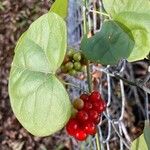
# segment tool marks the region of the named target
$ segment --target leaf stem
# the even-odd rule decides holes
[[[89,92],[92,92],[92,88],[93,90],[92,85],[92,79],[90,71],[90,62],[88,60],[87,67],[87,80],[88,84]]]
[[[98,133],[97,132],[95,136],[97,137],[95,137],[96,139],[97,150],[101,150],[101,147],[99,141],[100,141]]]
[[[102,12],[94,10],[89,9],[89,12],[91,12],[99,14],[105,16],[109,18],[111,18],[109,14]]]
[[[90,71],[90,61],[88,61],[87,66],[87,78],[89,90],[89,92],[92,92],[92,79]],[[86,8],[85,10],[86,6],[86,0],[83,0],[84,5],[83,16],[84,21],[83,19],[84,23],[84,34],[87,34],[87,30],[88,32],[87,27],[86,12]],[[96,137],[96,142],[97,150],[100,150],[101,148],[99,142],[98,132],[97,134],[96,132],[95,139]]]
[[[87,26],[86,13],[86,0],[83,0],[84,5],[83,9],[84,7],[83,12],[83,24],[84,34],[87,34]]]

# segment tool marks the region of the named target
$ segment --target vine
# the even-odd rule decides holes
[[[90,65],[89,66],[90,62],[89,60],[87,63],[87,78],[88,82],[89,92],[91,93],[93,88],[92,87],[92,78],[91,80],[92,76],[91,78]],[[83,17],[84,15],[83,19],[84,17],[84,33],[86,36],[87,32],[87,24],[86,17],[87,19],[86,14],[86,10],[83,11]],[[96,138],[96,142],[97,150],[100,150],[101,148],[99,142],[99,140],[100,142],[99,137],[97,132],[95,136]],[[84,1],[84,6],[86,9],[86,0],[82,0]]]
[[[20,122],[31,134],[38,136],[48,136],[58,131],[66,126],[68,133],[81,141],[85,140],[88,135],[96,135],[96,141],[97,149],[100,150],[100,146],[98,133],[96,133],[96,126],[99,122],[100,114],[105,111],[106,105],[99,92],[93,91],[92,78],[90,69],[90,65],[92,62],[105,65],[116,65],[119,61],[124,59],[131,62],[143,59],[149,54],[150,44],[150,31],[148,22],[150,19],[150,2],[147,0],[139,0],[138,2],[135,0],[127,0],[125,2],[114,0],[103,0],[103,4],[106,12],[99,12],[96,10],[88,10],[86,6],[86,0],[83,0],[84,5],[83,16],[84,35],[81,42],[80,51],[69,54],[67,61],[65,59],[67,44],[67,28],[65,20],[67,16],[68,0],[56,0],[49,12],[34,21],[28,29],[19,39],[16,45],[14,58],[12,64],[9,80],[9,92],[12,109]],[[86,58],[87,77],[89,92],[87,92],[72,83],[61,82],[56,75],[56,73],[60,67],[62,72],[65,68],[65,73],[72,75],[82,71],[82,63],[85,56]],[[93,36],[89,38],[87,37],[88,29],[86,11],[98,14],[103,15],[108,19],[103,22],[102,29]],[[150,90],[146,85],[146,84],[150,78],[150,71],[148,71],[144,81],[130,81],[122,77],[116,72],[110,71],[108,68],[100,70],[130,85],[143,89],[145,92],[150,94]],[[72,86],[79,89],[84,92],[74,103],[76,111],[74,111],[75,119],[71,118],[73,107],[69,99],[69,96],[63,84]],[[150,148],[150,133],[149,124],[145,123],[144,133],[140,138],[143,142],[145,147]],[[79,124],[82,120],[84,124],[84,132],[79,125]],[[132,147],[133,150],[135,149],[135,142],[133,142]],[[87,119],[92,119],[92,123]],[[150,58],[147,57],[147,58],[150,63]],[[88,98],[89,102],[86,102]]]

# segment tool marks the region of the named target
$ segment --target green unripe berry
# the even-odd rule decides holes
[[[65,66],[63,65],[61,66],[61,70],[63,73],[67,73],[67,70]]]
[[[74,69],[79,71],[80,69],[81,71],[81,63],[79,62],[74,62]]]
[[[71,113],[71,118],[75,118],[77,113],[78,113],[78,110],[73,107]]]
[[[67,56],[69,57],[73,57],[74,51],[75,50],[71,49],[67,52]]]
[[[82,53],[78,52],[73,55],[73,59],[76,61],[80,61],[81,59],[81,54]]]
[[[68,70],[71,70],[73,67],[73,63],[71,62],[69,62],[65,64],[65,68]]]
[[[81,72],[84,72],[86,68],[86,66],[84,65],[82,66],[81,67]]]
[[[77,74],[75,73],[77,73],[75,69],[71,69],[68,73],[69,73],[69,75],[73,76]]]
[[[78,110],[81,110],[84,106],[84,101],[81,99],[75,99],[73,103],[74,108]]]

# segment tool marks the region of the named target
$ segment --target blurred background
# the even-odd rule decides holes
[[[0,150],[50,150],[85,149],[95,149],[94,141],[88,145],[79,143],[69,138],[64,129],[52,136],[41,138],[33,136],[26,131],[20,124],[15,117],[10,106],[8,91],[8,80],[11,62],[12,62],[14,53],[14,49],[17,41],[21,34],[28,28],[30,24],[40,16],[48,11],[54,0],[0,0]],[[129,143],[138,136],[142,133],[145,118],[147,117],[146,107],[149,108],[149,102],[146,106],[145,98],[149,99],[149,95],[144,92],[140,89],[136,87],[130,86],[127,84],[124,85],[125,89],[123,89],[126,96],[126,100],[123,106],[122,105],[121,88],[119,80],[113,78],[109,79],[107,73],[103,74],[100,70],[92,68],[92,77],[95,88],[98,87],[102,92],[104,97],[108,100],[108,95],[110,91],[107,90],[109,86],[113,92],[111,96],[112,102],[110,108],[109,108],[112,116],[119,116],[124,106],[123,122],[122,129],[125,128],[127,133],[122,132],[122,138],[126,140],[128,144]],[[82,18],[81,13],[82,5],[81,1],[75,1],[70,0],[69,17],[68,19],[73,21],[68,21],[68,32],[69,38],[68,43],[73,47],[78,47],[82,33]],[[123,76],[129,80],[136,79],[143,80],[147,74],[148,62],[145,60],[132,63],[127,63],[124,72]],[[103,148],[106,149],[109,143],[110,150],[119,150],[120,144],[118,134],[117,135],[113,128],[112,131],[108,131],[108,126],[109,122],[107,118],[103,118],[102,128],[99,128],[100,132],[102,130],[101,137],[107,138],[108,137],[108,141],[103,142],[104,144]],[[73,82],[78,83],[82,87],[86,87],[85,82],[83,82],[84,74],[81,74],[74,79],[72,77],[68,77],[67,80]],[[79,95],[81,91],[76,91],[69,87],[67,87],[70,92],[71,98]],[[97,19],[96,26],[100,26],[101,21]],[[100,7],[96,1],[91,4]],[[95,20],[91,13],[89,14],[91,20]],[[73,20],[71,18],[75,15],[77,20]],[[91,28],[91,33],[95,32],[94,28]],[[150,82],[148,81],[146,86],[150,86]],[[122,146],[123,149],[128,149],[128,147]],[[111,133],[109,138],[108,136],[108,132],[112,132]],[[119,126],[115,128],[119,131]],[[117,68],[110,68],[110,70],[113,69],[115,70]],[[98,66],[100,68],[102,67]]]

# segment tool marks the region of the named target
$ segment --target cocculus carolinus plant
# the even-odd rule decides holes
[[[101,30],[93,36],[88,39],[86,33],[83,37],[81,43],[79,52],[68,51],[66,55],[67,43],[67,28],[65,20],[67,16],[68,0],[56,0],[49,12],[43,15],[31,24],[27,31],[25,31],[19,39],[16,45],[14,58],[12,63],[9,80],[9,92],[11,105],[15,115],[21,124],[32,134],[38,136],[48,136],[58,131],[66,126],[67,132],[78,140],[83,141],[90,135],[96,135],[96,127],[100,122],[100,116],[106,108],[106,104],[102,99],[99,92],[95,91],[91,91],[87,94],[82,94],[74,104],[76,111],[74,118],[71,118],[71,112],[73,108],[69,99],[69,95],[63,85],[58,78],[56,74],[61,65],[61,71],[64,73],[68,73],[71,75],[75,75],[83,70],[83,66],[93,62],[98,64],[99,63],[103,65],[116,65],[120,59],[126,59],[131,62],[145,58],[149,52],[150,46],[150,30],[149,26],[150,16],[150,2],[147,0],[125,0],[121,1],[117,0],[103,0],[104,7],[107,13],[107,17],[103,23]],[[148,135],[146,135],[146,143],[148,140]]]
[[[66,90],[63,85],[56,76],[56,72],[62,63],[66,52],[67,41],[67,37],[66,22],[60,16],[50,10],[48,13],[42,16],[32,23],[29,28],[20,38],[17,43],[15,50],[15,55],[12,64],[10,73],[9,84],[9,92],[11,104],[13,111],[17,118],[24,127],[32,134],[38,136],[46,136],[50,135],[63,128],[67,122],[70,117],[71,113],[71,104]]]

